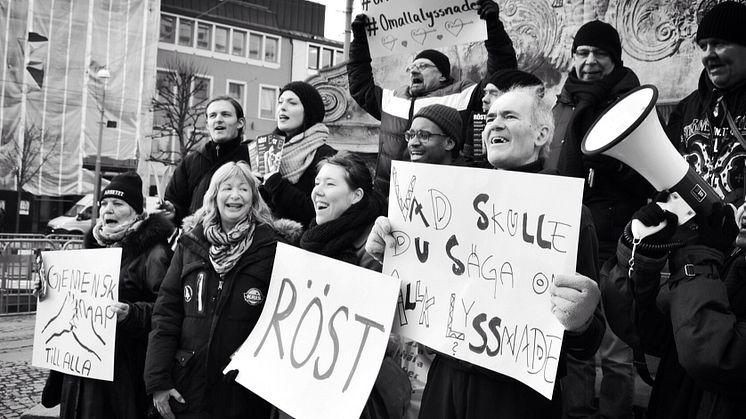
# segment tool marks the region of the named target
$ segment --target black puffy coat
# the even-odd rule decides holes
[[[181,236],[169,270],[163,282],[153,313],[153,329],[150,335],[145,371],[146,390],[149,394],[175,388],[187,402],[183,405],[170,398],[171,408],[177,417],[217,417],[224,418],[269,417],[271,405],[236,382],[223,382],[222,372],[229,362],[231,356],[251,333],[262,311],[269,286],[277,243],[281,238],[274,228],[264,224],[256,226],[252,243],[233,268],[221,278],[214,269],[209,258],[209,243],[204,236],[202,224],[198,223],[194,229]]]
[[[121,240],[122,254],[119,283],[119,301],[129,303],[130,310],[126,318],[117,324],[115,349],[113,382],[92,379],[52,372],[43,396],[42,403],[50,408],[60,402],[60,418],[92,418],[143,419],[152,404],[147,395],[142,377],[154,303],[172,255],[168,240],[175,227],[165,217],[155,214],[145,219],[135,232],[128,234]],[[85,239],[85,248],[100,248],[90,231]],[[51,384],[61,382],[61,389]]]

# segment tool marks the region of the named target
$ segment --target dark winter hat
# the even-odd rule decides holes
[[[594,20],[585,24],[580,27],[575,36],[572,46],[573,54],[578,46],[587,45],[601,49],[609,54],[613,62],[617,65],[622,65],[621,52],[622,49],[619,35],[616,29],[609,24],[598,20]]]
[[[415,58],[415,60],[421,58],[427,59],[431,61],[438,69],[441,73],[446,79],[450,79],[450,61],[447,56],[440,52],[432,49],[428,49],[420,52]]]
[[[484,79],[484,85],[491,83],[499,90],[504,91],[509,89],[514,86],[530,87],[531,86],[542,86],[543,84],[539,78],[530,73],[521,70],[513,69],[505,69],[503,70],[499,70]]]
[[[463,146],[463,135],[462,120],[461,116],[457,110],[448,106],[440,104],[433,104],[422,108],[414,115],[413,120],[418,117],[422,117],[431,121],[441,128],[445,134],[452,138],[456,144],[455,150],[460,150]]]
[[[286,91],[291,91],[298,96],[304,108],[305,118],[304,123],[307,128],[315,124],[323,121],[325,114],[325,107],[321,96],[315,87],[305,82],[299,81],[294,81],[287,84],[281,89],[280,94]]]
[[[741,45],[746,46],[746,30],[744,30],[744,22],[746,22],[746,5],[732,1],[726,1],[715,6],[706,13],[699,24],[696,36],[697,43],[702,39],[713,38],[717,38]]]
[[[109,198],[117,198],[122,200],[133,208],[137,214],[141,214],[143,210],[142,180],[138,174],[134,172],[128,172],[114,177],[106,188],[102,192],[100,199]]]

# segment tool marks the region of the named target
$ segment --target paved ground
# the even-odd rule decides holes
[[[46,370],[30,366],[34,325],[34,314],[21,314],[19,315],[0,315],[0,418],[19,418],[22,413],[39,403],[41,393],[47,374]]]

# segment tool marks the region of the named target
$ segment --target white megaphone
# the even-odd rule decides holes
[[[629,166],[645,178],[658,191],[668,190],[671,194],[668,201],[660,204],[663,208],[677,215],[680,225],[689,220],[697,213],[708,215],[712,212],[712,206],[721,200],[716,191],[705,181],[701,178],[672,145],[662,127],[654,110],[658,95],[657,89],[651,85],[643,85],[622,97],[598,117],[585,136],[581,148],[582,152],[587,155],[603,154],[614,158]],[[641,239],[664,228],[665,222],[653,227],[646,227],[636,219],[632,226],[632,232],[635,238]]]

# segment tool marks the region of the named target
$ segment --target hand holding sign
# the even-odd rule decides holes
[[[566,330],[573,332],[584,332],[589,325],[596,307],[599,303],[601,294],[597,283],[589,278],[577,273],[573,275],[556,275],[549,289],[551,298],[551,310]]]
[[[494,19],[498,17],[499,13],[499,5],[492,0],[477,0],[478,7],[477,12],[481,19],[485,20]]]
[[[366,252],[379,262],[382,262],[384,253],[386,247],[394,248],[395,244],[389,219],[384,216],[379,216],[376,220],[367,239],[365,247]]]

